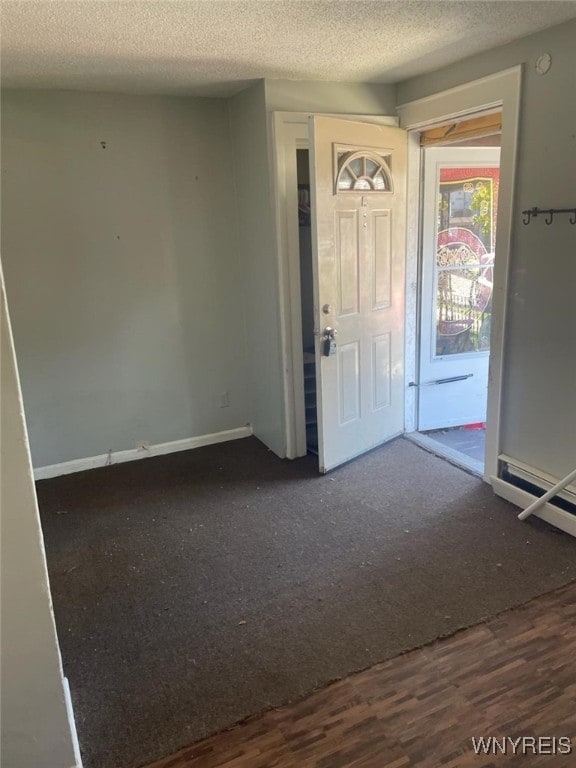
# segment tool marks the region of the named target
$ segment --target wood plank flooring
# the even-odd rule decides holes
[[[507,766],[566,768],[576,765],[576,582],[472,628],[387,661],[321,689],[305,699],[251,718],[234,729],[210,737],[159,761],[147,768],[368,768],[469,768],[489,768]],[[510,737],[571,737],[571,754],[533,754],[530,741],[524,745],[526,754],[513,754],[509,744],[505,753],[475,755],[471,737]],[[544,751],[552,752],[554,742],[542,742]]]

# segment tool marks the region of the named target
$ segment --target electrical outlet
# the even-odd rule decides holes
[[[140,441],[136,443],[136,449],[139,451],[149,451],[150,449],[150,443],[147,441]]]
[[[230,392],[226,391],[220,395],[220,408],[229,407],[230,403],[229,398],[229,393]]]

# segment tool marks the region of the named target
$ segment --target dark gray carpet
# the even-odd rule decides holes
[[[66,675],[70,680],[85,768],[135,768],[232,724],[247,715],[292,700],[324,684],[525,601],[576,578],[576,541],[538,521],[520,524],[514,507],[494,496],[486,484],[401,438],[327,476],[317,476],[313,457],[292,462],[280,461],[254,438],[38,482],[38,488],[58,630]]]

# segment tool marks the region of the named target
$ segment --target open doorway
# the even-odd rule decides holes
[[[302,337],[305,420],[306,428],[306,448],[308,453],[318,454],[318,435],[314,320],[313,270],[312,251],[309,149],[297,149],[298,230],[299,236],[300,276]]]
[[[491,117],[487,135],[454,141],[459,126],[452,126],[450,144],[436,140],[426,147],[427,133],[422,134],[423,175],[418,372],[417,434],[435,453],[451,459],[480,475],[484,473],[485,440],[489,367],[500,163],[499,115]],[[475,121],[467,120],[460,124],[469,130]],[[480,118],[480,131],[482,135],[484,118]]]
[[[311,116],[309,147],[297,147],[291,161],[297,166],[291,196],[299,208],[292,222],[298,225],[297,273],[300,281],[297,300],[299,357],[302,362],[294,377],[300,379],[307,452],[316,452],[321,475],[402,433],[404,416],[404,301],[406,149],[406,133],[395,126],[324,116]],[[311,173],[308,177],[308,150]]]

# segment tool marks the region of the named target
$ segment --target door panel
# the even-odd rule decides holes
[[[424,168],[422,294],[418,429],[422,431],[485,422],[488,378],[491,307],[500,148],[426,148]]]
[[[388,332],[374,338],[372,346],[373,360],[372,372],[373,376],[372,384],[373,400],[373,409],[376,410],[390,406],[391,401],[391,389],[390,385],[391,377],[391,334]]]
[[[337,293],[338,297],[338,316],[357,314],[359,307],[359,266],[360,249],[357,211],[337,212],[338,228],[337,249],[336,253],[338,281]]]
[[[373,284],[373,297],[372,310],[387,309],[391,302],[392,277],[391,272],[391,218],[388,211],[382,210],[372,212],[369,246],[374,279]]]
[[[338,376],[340,387],[339,399],[340,403],[340,425],[342,426],[360,418],[359,361],[359,343],[355,341],[345,344],[340,344],[337,351],[339,364]]]
[[[327,471],[403,432],[404,408],[404,303],[406,132],[397,128],[323,117],[310,118],[311,142],[313,252],[320,472]],[[336,330],[336,354],[324,357],[322,331],[327,327]]]

